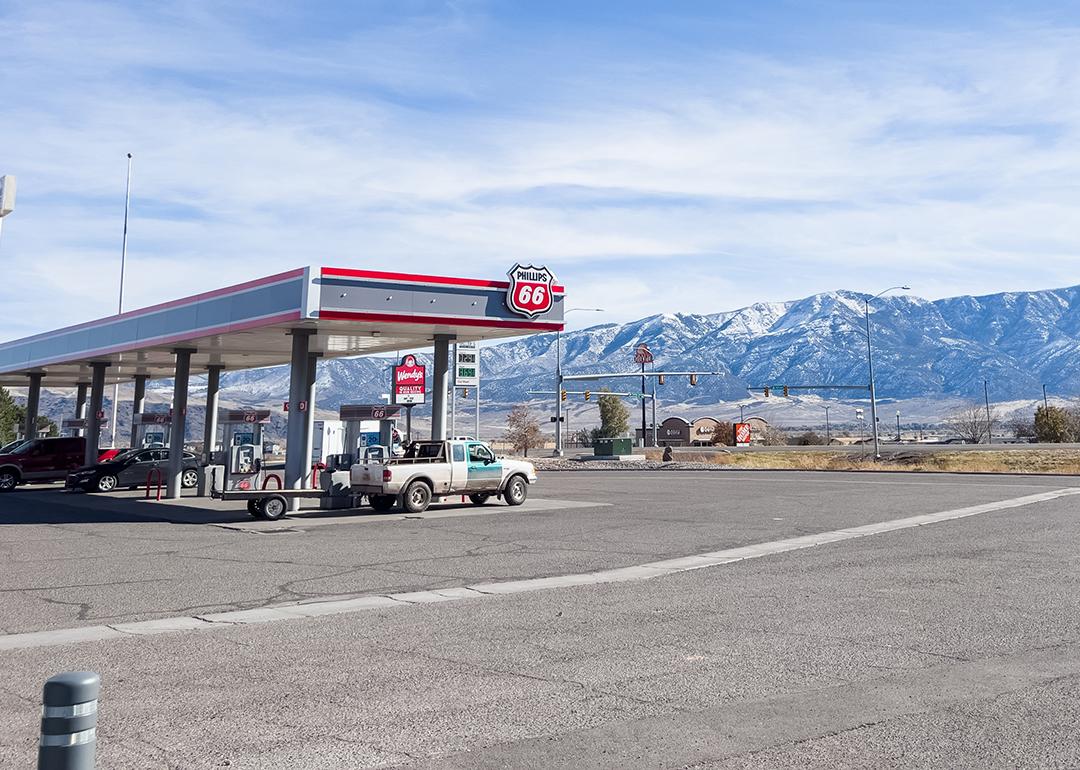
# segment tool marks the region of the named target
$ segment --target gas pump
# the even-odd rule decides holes
[[[339,412],[339,418],[344,424],[345,435],[343,445],[343,454],[334,463],[335,467],[346,469],[363,456],[367,446],[384,446],[392,453],[400,452],[400,435],[396,429],[396,417],[400,412],[401,406],[380,404],[370,405],[341,405]]]
[[[263,426],[270,422],[270,410],[223,410],[219,412],[219,423],[223,429],[223,451],[219,456],[219,461],[225,468],[223,489],[227,491],[238,490],[257,490],[263,487],[262,473],[264,460]],[[279,489],[282,485],[282,478],[277,478]]]
[[[169,446],[171,431],[171,413],[153,413],[145,412],[133,414],[133,423],[135,427],[135,448],[161,448]]]

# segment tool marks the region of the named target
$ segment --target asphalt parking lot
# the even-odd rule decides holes
[[[1077,721],[1080,662],[1079,478],[720,471],[692,473],[543,473],[526,507],[442,505],[423,518],[315,513],[260,530],[241,510],[28,489],[0,498],[0,653],[6,677],[0,688],[0,766],[26,766],[33,760],[41,682],[56,671],[87,668],[103,674],[100,767],[477,767],[1076,766],[1080,761]]]

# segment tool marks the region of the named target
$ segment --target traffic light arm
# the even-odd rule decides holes
[[[583,374],[575,375],[563,375],[563,380],[594,380],[629,377],[638,378],[642,377],[679,376],[730,376],[730,372],[712,371],[656,371],[624,373]]]

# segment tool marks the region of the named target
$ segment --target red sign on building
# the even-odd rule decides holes
[[[736,446],[746,446],[750,444],[751,440],[751,427],[749,423],[737,423],[733,426],[734,430],[734,441]]]
[[[394,367],[393,374],[393,400],[395,404],[421,404],[425,402],[426,384],[426,367],[418,364],[414,355],[410,354],[404,356],[398,366]]]

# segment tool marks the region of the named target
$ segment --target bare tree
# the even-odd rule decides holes
[[[507,416],[507,428],[503,437],[513,448],[515,452],[528,456],[528,450],[542,445],[544,440],[538,420],[531,412],[528,405],[522,404],[514,407]]]
[[[788,435],[784,431],[773,425],[768,425],[757,432],[763,445],[774,446],[782,446],[788,444]]]
[[[989,434],[991,422],[988,422],[984,406],[976,403],[972,403],[962,407],[951,414],[945,419],[945,423],[956,436],[967,443],[977,444],[985,442]],[[995,415],[991,413],[991,421],[995,419]]]
[[[723,421],[719,421],[715,428],[712,438],[712,444],[715,446],[730,446],[734,445],[734,428],[731,422]]]

